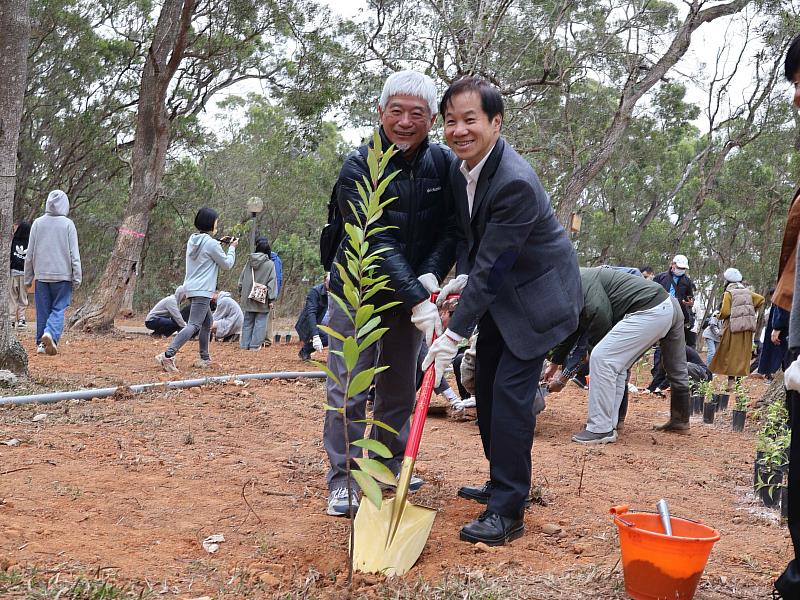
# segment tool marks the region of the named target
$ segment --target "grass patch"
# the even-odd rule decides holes
[[[0,597],[7,600],[17,599],[34,600],[142,600],[154,597],[151,589],[129,583],[118,583],[106,577],[73,576],[60,572],[31,570],[25,573],[15,569],[0,572]]]

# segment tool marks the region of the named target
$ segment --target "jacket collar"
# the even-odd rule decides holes
[[[473,204],[471,221],[478,213],[481,205],[484,199],[490,183],[499,165],[503,155],[505,144],[504,137],[499,137],[495,145],[482,169],[478,180]]]

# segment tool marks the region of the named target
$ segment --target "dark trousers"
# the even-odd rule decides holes
[[[523,360],[514,356],[506,345],[491,315],[487,312],[480,321],[477,348],[475,380],[478,422],[485,455],[490,464],[491,495],[487,509],[509,518],[521,518],[524,511],[524,502],[531,488],[531,454],[536,418],[532,409],[544,360],[544,355],[531,360]]]
[[[461,366],[466,348],[463,347],[458,350],[457,356],[453,359],[453,368],[460,399],[468,399],[471,395],[462,384],[461,371]]]
[[[168,337],[180,329],[180,328],[171,317],[155,317],[147,320],[145,323],[145,327],[153,331],[153,333]]]
[[[788,491],[789,500],[788,525],[794,549],[794,558],[789,563],[785,571],[776,582],[775,586],[785,599],[800,599],[800,393],[792,391],[787,391],[787,404],[790,414],[790,423],[792,429],[789,456]]]

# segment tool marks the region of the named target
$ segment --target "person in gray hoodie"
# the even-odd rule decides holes
[[[235,262],[235,249],[239,240],[231,239],[226,253],[219,241],[212,237],[217,228],[218,214],[212,209],[204,207],[197,212],[194,223],[199,232],[192,234],[187,243],[186,260],[186,273],[183,286],[191,304],[188,323],[173,339],[166,351],[156,356],[155,360],[165,371],[174,372],[178,370],[174,358],[180,348],[194,335],[199,332],[199,359],[192,366],[203,368],[210,365],[209,340],[213,321],[210,306],[211,298],[216,290],[219,268],[230,270]]]
[[[151,310],[148,314],[145,320],[145,327],[153,331],[153,335],[161,335],[167,337],[187,326],[180,311],[180,305],[186,298],[185,287],[181,285],[176,288],[175,292],[161,299]]]
[[[245,314],[240,339],[240,349],[259,350],[265,339],[267,329],[269,313],[273,303],[277,296],[277,280],[275,266],[270,256],[272,250],[266,237],[259,237],[255,244],[255,251],[251,254],[240,275],[239,279],[240,305]],[[249,298],[254,282],[267,286],[267,301],[263,303]]]
[[[64,312],[71,303],[73,288],[80,285],[82,278],[81,262],[75,225],[67,216],[69,209],[69,199],[62,190],[53,190],[48,194],[44,215],[36,219],[31,227],[24,267],[24,283],[27,288],[35,282],[36,333],[37,353],[51,355],[58,354],[58,346],[64,325]]]
[[[242,309],[229,292],[225,291],[219,291],[217,302],[217,307],[213,314],[213,320],[211,332],[215,337],[216,340],[226,342],[235,341],[235,337],[240,335],[242,328],[244,317]]]

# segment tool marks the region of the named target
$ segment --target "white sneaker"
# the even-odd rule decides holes
[[[350,503],[348,503],[348,490],[345,486],[331,490],[328,500],[326,513],[331,516],[349,516],[351,507],[354,515],[358,508],[359,502],[357,494],[350,494]]]
[[[44,346],[46,355],[52,355],[50,356],[58,354],[58,348],[56,343],[49,332],[46,332],[42,335],[41,342]]]
[[[164,352],[155,357],[156,362],[167,372],[178,372],[174,357],[166,357]]]
[[[43,343],[39,343],[37,346],[36,354],[45,354],[46,351]]]
[[[17,321],[16,327],[22,329],[23,329],[27,328],[27,324],[25,318],[22,318]]]

